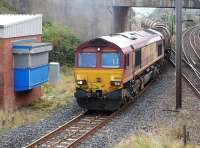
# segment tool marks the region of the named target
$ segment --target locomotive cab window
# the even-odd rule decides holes
[[[161,56],[162,54],[162,44],[159,44],[158,47],[158,56]]]
[[[119,53],[102,53],[101,62],[101,66],[104,68],[119,68],[120,66],[120,61],[119,63],[120,59]]]
[[[137,49],[135,52],[135,65],[136,67],[141,65],[141,49]]]
[[[78,59],[79,63],[78,61],[79,67],[87,68],[88,67],[96,67],[96,53],[79,53],[79,61]]]

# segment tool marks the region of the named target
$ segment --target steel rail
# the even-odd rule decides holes
[[[184,61],[194,72],[198,78],[199,80],[200,78],[200,72],[194,67],[195,65],[194,61],[191,56],[191,52],[196,52],[194,53],[197,54],[195,49],[192,43],[191,33],[192,35],[196,29],[200,30],[199,29],[200,26],[198,25],[193,27],[187,31],[186,32],[183,37],[183,38],[185,41],[185,43],[183,43],[183,51],[184,57],[188,60]],[[186,47],[192,50],[193,51],[190,51],[189,56],[187,55],[186,50],[185,44],[188,46]]]
[[[69,143],[68,147],[72,147],[78,144],[81,140],[85,139],[87,135],[91,135],[91,132],[95,130],[97,128],[99,128],[99,124],[97,125],[88,132],[87,132],[80,137],[76,140],[70,144]],[[58,145],[62,142],[73,136],[73,135],[77,133],[72,133],[71,135],[67,136],[56,143],[55,144],[54,143],[52,147],[56,147],[55,146]],[[96,119],[94,117],[89,123],[89,124],[87,124],[81,127],[79,130],[83,130],[84,128],[88,128],[86,127],[91,125],[88,125],[95,121],[100,115],[99,114],[97,118],[96,116]],[[101,121],[100,124],[102,123]]]
[[[193,51],[198,59],[199,60],[200,60],[200,56],[197,52],[197,49],[195,47],[196,45],[195,40],[196,42],[195,37],[196,31],[197,31],[200,30],[200,26],[196,26],[195,29],[190,32],[189,38],[190,40],[189,41]],[[193,43],[194,41],[194,45]],[[196,29],[197,29],[198,30],[196,30]],[[193,39],[193,40],[192,41],[192,39]]]
[[[182,76],[185,81],[191,88],[200,99],[200,92],[193,83],[189,80],[185,74],[182,74]],[[175,62],[171,60],[170,61],[175,68]]]
[[[194,91],[196,95],[200,98],[200,92],[194,85],[186,76],[187,75],[182,74],[182,75],[184,79]]]
[[[136,98],[140,97],[145,91],[146,90],[148,89],[153,82],[152,80],[146,87],[142,90],[141,91],[138,95],[131,99],[131,101],[130,101],[121,107],[121,108],[114,112],[98,125],[87,133],[84,133],[86,134],[82,136],[78,139],[69,145],[69,148],[72,148],[79,144],[83,141],[85,140],[94,134],[96,131],[104,126],[114,119],[114,117],[115,117],[121,113],[125,110],[131,105],[129,104],[132,104]]]
[[[195,73],[199,80],[200,78],[200,72],[196,70],[193,66],[184,59],[181,60],[187,65],[187,66],[191,68],[191,70]],[[171,58],[170,61],[175,67],[175,63],[174,60],[173,62]],[[176,52],[174,50],[170,50],[175,54]]]
[[[191,72],[196,75],[196,77],[198,80],[199,82],[200,78],[200,72],[194,67],[193,63],[190,62],[193,61],[190,56],[188,57],[187,53],[186,48],[191,50],[195,50],[195,46],[191,44],[193,44],[193,43],[192,39],[195,39],[193,38],[192,37],[195,32],[196,34],[196,30],[195,29],[199,30],[200,25],[196,25],[198,26],[195,26],[190,29],[185,31],[183,35],[183,40],[186,41],[182,43],[183,49],[182,54],[183,52],[184,58],[182,60],[186,65],[187,66],[188,66],[190,72]],[[182,76],[185,81],[192,89],[199,98],[200,98],[200,90],[195,86],[194,82],[191,81],[187,75],[186,75],[183,71]],[[176,52],[177,51],[171,50],[171,54],[174,54],[170,56],[170,61],[175,68],[175,64],[174,60]],[[200,39],[199,37],[198,35],[198,39]]]
[[[86,112],[84,112],[82,113],[73,119],[66,123],[60,127],[59,127],[51,132],[47,134],[44,136],[43,136],[37,140],[30,144],[25,147],[27,148],[32,148],[37,146],[40,145],[45,142],[49,139],[50,139],[61,132],[68,127],[69,127],[69,125],[75,122],[81,118]]]
[[[198,31],[193,31],[193,33],[191,35],[191,41],[193,49],[195,49],[195,53],[199,60],[200,60],[200,45],[199,47],[200,43],[199,44],[200,41],[198,37],[198,33],[200,33],[200,25],[198,29],[196,30]],[[193,37],[193,41],[192,43],[192,39]]]
[[[101,116],[100,114],[100,117],[104,117],[106,119],[100,120],[99,120],[100,122],[98,123],[93,127],[91,129],[92,122],[87,122],[89,123],[80,130],[82,130],[88,128],[90,128],[90,130],[86,132],[85,132],[78,137],[72,142],[71,143],[64,146],[64,147],[71,148],[75,147],[76,146],[82,142],[87,139],[91,136],[101,128],[110,122],[115,117],[129,107],[129,105],[133,103],[135,99],[142,95],[145,91],[147,89],[148,89],[153,82],[152,80],[143,90],[141,90],[139,94],[131,99],[132,100],[128,102],[119,109],[116,111],[112,113],[107,116]],[[71,127],[75,127],[78,122],[80,119],[84,119],[84,117],[87,117],[87,111],[82,113],[81,114],[70,121],[66,123],[62,126],[56,129],[49,133],[32,143],[26,146],[26,148],[32,148],[44,147],[44,144],[57,136],[67,129]],[[63,138],[58,141],[57,142],[50,145],[45,145],[45,147],[54,147],[59,146],[59,144],[63,142],[68,139],[67,138]],[[65,136],[68,137],[72,137],[73,133],[69,136]],[[101,119],[97,117],[96,119]],[[88,115],[90,115],[89,113]]]

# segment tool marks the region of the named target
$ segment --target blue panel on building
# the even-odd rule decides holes
[[[31,52],[35,53],[36,52],[38,53],[43,52],[47,52],[52,50],[52,45],[49,43],[18,43],[18,44],[16,43],[14,44],[13,45],[13,52],[15,53],[19,53],[23,52],[21,53],[25,52],[23,53]]]
[[[44,83],[48,82],[48,65],[44,65],[46,66],[43,66],[35,68],[14,68],[14,88],[15,92],[29,90],[33,88],[37,87]]]

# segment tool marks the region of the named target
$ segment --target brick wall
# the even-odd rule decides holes
[[[13,69],[13,60],[12,47],[12,43],[17,40],[24,39],[30,39],[35,38],[36,42],[41,42],[41,36],[39,35],[37,36],[33,36],[14,38],[4,39],[0,39],[0,109],[10,110],[11,111],[16,109],[24,105],[30,104],[30,103],[39,98],[40,98],[41,94],[41,89],[40,87],[26,92],[14,94],[14,88]]]

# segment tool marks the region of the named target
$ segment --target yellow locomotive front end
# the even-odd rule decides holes
[[[122,99],[121,101],[122,96],[123,80],[123,71],[121,63],[121,56],[119,51],[113,50],[103,49],[105,48],[92,47],[76,52],[75,59],[76,59],[74,71],[75,71],[75,75],[76,89],[75,96],[79,105],[80,106],[89,110],[116,110],[121,105]]]
[[[88,68],[84,69],[80,68],[75,68],[76,87],[76,88],[84,90],[88,92],[96,93],[94,94],[97,96],[102,96],[119,89],[122,88],[122,77],[123,71],[120,69],[100,69],[102,70],[96,69],[92,69]]]

